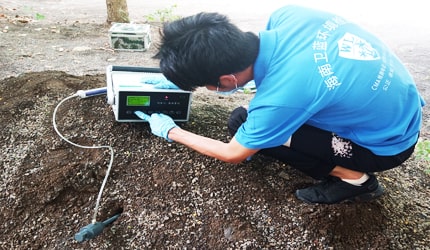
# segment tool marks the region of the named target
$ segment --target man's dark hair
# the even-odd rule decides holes
[[[231,23],[226,16],[216,13],[200,13],[195,15],[183,18],[164,25],[161,34],[161,43],[158,47],[159,51],[154,57],[160,60],[160,68],[166,78],[174,83],[180,88],[184,90],[193,90],[200,86],[210,85],[217,86],[219,77],[226,74],[231,74],[242,71],[254,63],[258,54],[259,46],[259,40],[258,36],[250,32],[243,32],[238,27]]]

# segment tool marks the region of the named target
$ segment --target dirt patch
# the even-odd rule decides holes
[[[79,90],[105,86],[104,67],[110,64],[121,65],[155,66],[156,62],[151,58],[156,48],[144,53],[120,52],[111,51],[107,43],[107,27],[101,24],[79,23],[46,25],[20,22],[12,15],[5,15],[0,21],[8,29],[0,35],[2,74],[0,82],[1,143],[0,222],[0,249],[140,249],[188,248],[203,249],[426,249],[430,243],[430,176],[423,171],[429,166],[413,157],[399,168],[377,174],[387,192],[381,199],[366,203],[327,205],[309,205],[297,200],[293,194],[296,189],[309,185],[313,180],[277,161],[257,155],[251,161],[237,165],[227,164],[201,155],[179,144],[171,143],[152,135],[147,124],[119,123],[114,120],[113,113],[103,97],[84,99],[72,98],[58,108],[57,119],[58,129],[71,141],[84,145],[111,145],[115,151],[112,169],[102,197],[97,220],[102,221],[121,211],[121,216],[100,235],[92,240],[79,243],[73,239],[80,228],[91,223],[96,199],[110,160],[109,151],[104,149],[82,149],[71,145],[60,139],[53,129],[52,118],[54,109],[61,100]],[[202,89],[194,93],[190,121],[179,125],[190,131],[228,142],[226,119],[233,108],[248,101],[251,95],[237,94],[231,97],[220,97]],[[427,66],[430,62],[422,51],[429,51],[429,47],[398,48],[399,56],[405,60],[427,101],[430,75]],[[423,137],[429,138],[429,111],[426,107]]]

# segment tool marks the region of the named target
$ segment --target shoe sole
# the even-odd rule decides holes
[[[347,198],[341,201],[334,203],[324,203],[312,202],[304,198],[298,194],[298,189],[295,193],[296,198],[308,204],[314,204],[312,205],[323,204],[340,204],[344,203],[361,202],[366,202],[377,198],[383,195],[384,193],[384,189],[381,185],[377,185],[379,186],[373,191],[372,192],[359,195],[349,198]]]
[[[372,200],[377,198],[383,195],[384,191],[384,188],[381,186],[379,184],[376,190],[369,193],[367,193],[355,196],[351,198],[349,198],[343,201],[358,202],[364,202]]]

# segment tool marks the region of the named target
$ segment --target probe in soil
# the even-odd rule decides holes
[[[103,222],[97,222],[97,215],[103,190],[106,184],[112,165],[114,158],[114,152],[112,147],[104,145],[102,146],[90,146],[80,145],[69,140],[62,135],[59,131],[57,127],[56,120],[56,115],[57,111],[61,104],[70,99],[76,97],[85,98],[100,95],[106,93],[106,88],[96,88],[98,89],[85,90],[87,91],[79,90],[74,94],[65,98],[58,103],[53,112],[53,116],[52,120],[54,129],[60,138],[73,145],[80,148],[89,149],[95,149],[108,148],[110,151],[110,160],[106,174],[101,186],[96,202],[92,223],[80,229],[80,231],[75,235],[75,239],[80,242],[93,238],[101,233],[106,225],[110,224],[118,218],[120,214],[114,216]]]
[[[75,238],[78,242],[82,242],[86,240],[92,239],[101,233],[105,227],[115,221],[120,215],[121,214],[117,214],[112,217],[102,222],[98,222],[92,223],[86,226],[81,228],[79,232],[75,234]]]

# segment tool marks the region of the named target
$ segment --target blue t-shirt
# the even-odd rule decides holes
[[[405,150],[416,142],[419,133],[424,103],[409,72],[391,50],[373,35],[343,18],[333,14],[296,6],[286,6],[273,13],[265,31],[260,32],[260,51],[254,66],[254,78],[257,88],[256,94],[249,106],[247,121],[241,126],[236,134],[237,141],[245,147],[255,149],[267,148],[283,145],[300,126],[306,124],[335,133],[341,137],[349,139],[379,155],[393,155]]]

